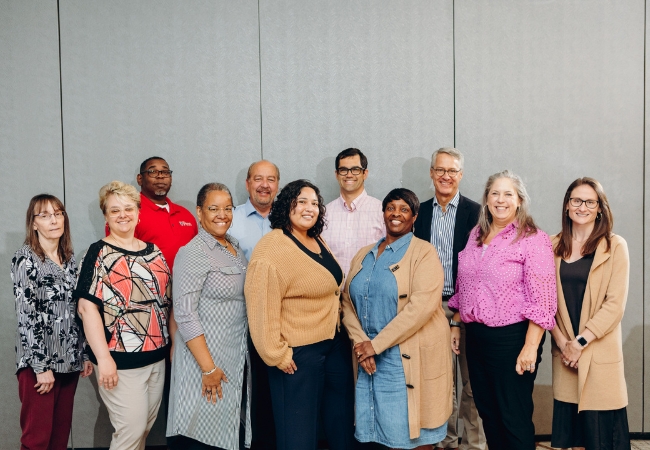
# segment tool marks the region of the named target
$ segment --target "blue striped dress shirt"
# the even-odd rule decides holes
[[[452,266],[453,262],[453,250],[454,230],[457,210],[460,196],[458,191],[453,199],[449,202],[444,213],[436,197],[433,198],[433,205],[431,227],[431,243],[436,249],[444,271],[444,279],[443,296],[454,295],[454,287]]]

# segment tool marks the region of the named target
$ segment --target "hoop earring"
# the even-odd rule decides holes
[[[598,212],[596,216],[596,220],[599,221],[600,221],[602,217],[602,213],[600,212]]]
[[[569,212],[568,208],[565,212],[565,214],[568,218],[569,216]]]

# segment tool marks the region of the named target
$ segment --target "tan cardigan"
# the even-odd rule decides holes
[[[245,294],[250,332],[254,344],[261,357],[267,365],[283,369],[287,368],[292,359],[293,352],[291,347],[306,345],[333,338],[337,327],[340,305],[340,290],[334,278],[329,271],[306,254],[280,229],[275,229],[265,235],[258,243],[253,252],[248,266],[245,287]]]
[[[561,352],[553,340],[552,348],[553,386],[554,398],[561,401],[578,404],[579,411],[588,410],[613,410],[625,407],[628,401],[623,362],[621,322],[627,299],[629,279],[629,259],[626,241],[619,236],[613,234],[610,252],[605,252],[606,242],[603,238],[597,248],[589,275],[584,297],[579,328],[581,333],[586,327],[597,336],[582,352],[577,371],[565,366],[561,361]],[[564,336],[570,340],[575,339],[562,289],[559,273],[561,258],[555,255],[558,298],[557,325]],[[555,249],[559,241],[557,234],[552,240]]]
[[[409,434],[411,439],[419,437],[421,428],[435,428],[444,424],[452,413],[452,380],[450,334],[449,324],[442,307],[443,270],[435,249],[431,244],[414,236],[402,260],[391,267],[398,289],[397,315],[371,342],[377,355],[399,343],[407,388],[408,402]],[[348,293],[349,283],[360,270],[364,257],[373,248],[374,244],[360,250],[352,260],[350,274],[346,282],[342,300],[343,322],[353,343],[370,340],[364,332]],[[358,364],[354,361],[355,370]]]

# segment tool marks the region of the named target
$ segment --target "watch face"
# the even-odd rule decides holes
[[[577,339],[578,343],[580,343],[581,346],[585,347],[588,343],[585,338],[581,336]]]

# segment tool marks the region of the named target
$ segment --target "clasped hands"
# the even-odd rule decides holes
[[[354,345],[354,349],[353,350],[357,360],[365,372],[369,375],[373,375],[376,371],[376,366],[374,357],[376,354],[374,349],[370,341],[364,341]]]
[[[565,366],[570,367],[576,369],[578,368],[578,361],[582,353],[583,347],[575,340],[570,341],[568,339],[565,343],[563,348],[559,347],[562,353],[562,362]]]

